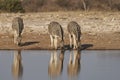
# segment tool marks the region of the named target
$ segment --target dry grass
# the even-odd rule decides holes
[[[24,32],[32,32],[47,33],[47,25],[52,21],[56,21],[60,23],[64,29],[66,33],[66,27],[69,21],[75,21],[79,23],[81,27],[83,33],[84,32],[88,32],[92,34],[97,33],[101,33],[106,32],[104,33],[113,32],[120,32],[120,12],[94,12],[96,11],[92,12],[81,12],[77,11],[79,12],[49,12],[33,13],[22,13],[24,14],[18,13],[17,14],[11,13],[1,13],[0,18],[0,33],[11,33],[11,20],[15,17],[19,16],[23,18],[24,20],[25,28]]]

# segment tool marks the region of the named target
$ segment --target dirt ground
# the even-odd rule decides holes
[[[31,13],[21,14],[19,13],[15,14],[5,13],[0,14],[0,49],[3,50],[21,49],[38,50],[44,50],[53,49],[51,48],[50,47],[50,40],[49,36],[47,32],[47,24],[51,21],[55,21],[59,22],[62,26],[65,32],[65,38],[64,36],[65,42],[65,49],[69,49],[69,42],[68,35],[66,29],[66,27],[69,21],[73,20],[79,23],[81,27],[82,35],[81,41],[82,45],[82,50],[86,49],[103,50],[108,50],[106,49],[115,50],[120,49],[120,17],[119,12],[87,12],[89,13],[83,12],[46,12],[48,13],[42,12],[44,13]],[[16,46],[18,45],[13,44],[13,37],[11,27],[11,21],[15,16],[19,16],[23,18],[24,22],[24,28],[25,26],[22,36],[22,43],[20,47]]]
[[[23,35],[23,38],[21,46],[19,48],[17,45],[13,44],[13,38],[10,34],[10,36],[2,35],[0,37],[1,41],[0,39],[0,49],[5,49],[9,50],[14,49],[21,49],[36,50],[48,50],[53,48],[50,48],[50,39],[48,34],[40,34],[40,35],[35,33],[33,34],[34,33],[31,33]],[[80,49],[84,50],[82,49],[102,50],[108,50],[106,49],[115,50],[120,49],[120,33],[103,34],[90,35],[90,34],[85,33],[83,34],[82,35],[82,40],[81,38],[82,48]],[[65,49],[69,49],[69,39],[67,35],[65,35]]]

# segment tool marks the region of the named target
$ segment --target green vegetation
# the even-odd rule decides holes
[[[32,12],[47,11],[52,11],[69,10],[67,11],[72,10],[89,10],[87,11],[94,10],[98,10],[105,11],[103,10],[110,11],[120,11],[120,0],[0,0],[0,11],[3,12]]]
[[[22,3],[18,0],[1,0],[0,3],[0,11],[5,12],[24,12],[24,10],[22,6]]]

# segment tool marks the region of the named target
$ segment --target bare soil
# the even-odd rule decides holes
[[[81,27],[82,35],[81,41],[82,47],[81,49],[88,49],[101,50],[105,50],[109,49],[114,50],[120,49],[120,17],[119,12],[45,12],[47,13],[44,12],[40,13],[27,13],[23,14],[17,13],[18,14],[2,13],[0,15],[0,49],[3,50],[21,49],[36,50],[48,50],[53,48],[50,48],[50,40],[49,35],[47,32],[47,24],[51,21],[55,21],[59,22],[62,26],[64,30],[65,34],[63,35],[65,35],[64,40],[65,38],[65,49],[69,49],[69,43],[68,34],[66,28],[67,25],[69,21],[73,21],[73,20],[79,23]],[[21,46],[18,46],[13,43],[13,38],[11,26],[11,20],[18,15],[24,19],[24,25],[25,27],[22,36],[22,42]]]
[[[35,34],[31,33],[30,33],[28,34],[23,34],[23,38],[21,46],[18,47],[18,46],[13,43],[13,38],[12,36],[4,35],[0,35],[0,49],[8,49],[6,50],[15,49],[22,49],[37,50],[48,50],[53,48],[50,48],[50,39],[48,34],[39,34],[41,35],[34,33]],[[83,34],[82,35],[82,40],[81,38],[82,48],[80,49],[89,49],[100,50],[109,49],[113,50],[116,49],[114,50],[120,49],[120,33],[103,34],[90,35],[86,33],[85,33]],[[69,49],[69,39],[67,35],[65,35],[65,49]]]

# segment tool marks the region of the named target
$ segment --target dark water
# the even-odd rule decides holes
[[[120,50],[116,50],[112,51],[113,50],[99,51],[91,51],[85,50],[81,52],[73,51],[67,51],[63,52],[59,51],[0,51],[0,80],[16,80],[14,79],[23,80],[120,80]],[[73,54],[74,52],[74,56]],[[70,58],[71,56],[71,60]]]

